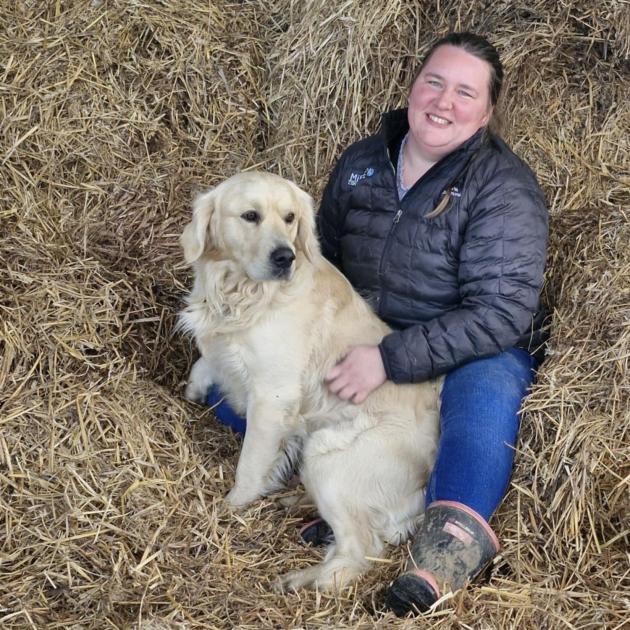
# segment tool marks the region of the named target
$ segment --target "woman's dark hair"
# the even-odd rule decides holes
[[[480,35],[468,32],[452,32],[434,42],[422,61],[414,77],[413,84],[424,67],[436,50],[441,46],[448,45],[460,48],[487,63],[490,67],[490,78],[489,93],[492,106],[496,105],[500,94],[503,82],[503,67],[497,50],[490,42]]]

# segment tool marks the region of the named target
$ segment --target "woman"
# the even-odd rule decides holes
[[[536,360],[532,354],[541,347],[539,300],[545,262],[548,218],[544,199],[532,171],[488,128],[501,90],[503,71],[496,49],[482,37],[469,33],[452,33],[434,43],[415,76],[406,109],[384,114],[379,134],[356,143],[343,153],[327,185],[317,220],[324,255],[342,271],[383,320],[395,330],[377,346],[355,346],[327,377],[329,389],[341,398],[359,403],[387,379],[397,383],[419,382],[445,373],[441,402],[441,434],[436,463],[427,488],[425,518],[414,540],[407,571],[393,582],[389,590],[387,604],[399,615],[416,609],[425,610],[449,589],[455,590],[479,573],[498,551],[498,541],[487,522],[505,495],[511,473],[521,402],[533,380]],[[315,524],[309,530],[321,536],[323,527]]]
[[[406,109],[385,113],[379,133],[350,146],[342,155],[326,187],[318,217],[322,251],[394,330],[377,346],[354,346],[327,376],[328,388],[340,398],[360,403],[387,379],[397,383],[418,382],[445,374],[441,400],[441,433],[436,462],[427,488],[425,517],[414,539],[407,569],[389,588],[387,606],[399,615],[426,609],[449,589],[455,590],[480,572],[499,550],[498,540],[487,523],[503,497],[509,483],[519,423],[518,410],[533,379],[537,362],[532,353],[541,347],[539,304],[547,242],[547,212],[542,194],[531,170],[488,128],[501,90],[503,71],[496,49],[482,37],[469,33],[452,33],[434,43],[414,77]],[[322,520],[303,527],[302,537],[309,542],[324,542],[330,534]],[[214,411],[236,430],[244,430],[244,422],[220,407]],[[211,392],[208,403],[217,404],[221,393]]]

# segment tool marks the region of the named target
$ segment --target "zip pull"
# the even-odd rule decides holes
[[[402,209],[398,209],[398,210],[393,220],[393,223],[396,224],[398,223],[402,214]]]

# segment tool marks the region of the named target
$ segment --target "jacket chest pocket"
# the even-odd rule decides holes
[[[459,260],[458,233],[453,231],[449,221],[439,221],[445,217],[438,217],[434,219],[417,220],[413,232],[413,240],[411,244],[411,265],[413,273],[426,288],[424,292],[426,298],[434,301],[451,303],[459,293],[458,280]]]

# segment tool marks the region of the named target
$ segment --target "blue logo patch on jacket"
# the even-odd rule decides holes
[[[348,182],[348,186],[355,186],[361,181],[369,177],[373,177],[375,170],[370,167],[365,169],[362,173],[351,173]]]

